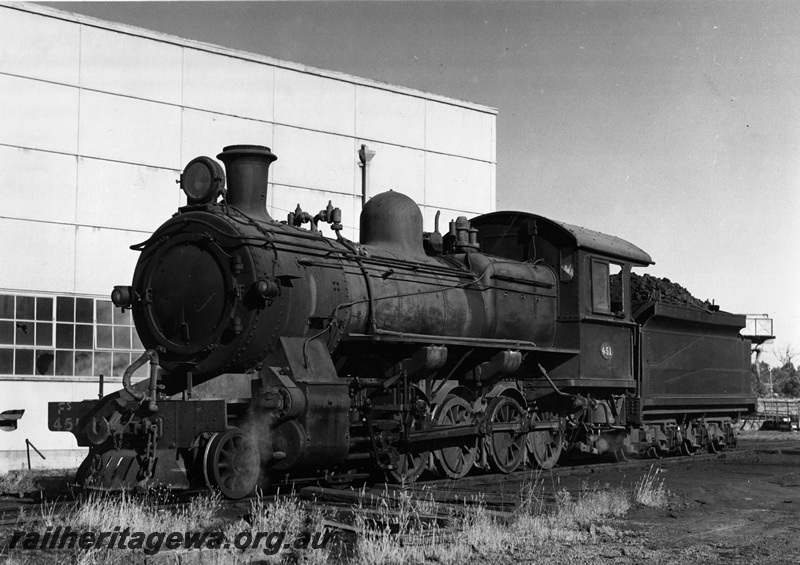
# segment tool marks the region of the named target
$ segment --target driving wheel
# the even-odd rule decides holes
[[[462,438],[456,446],[442,448],[435,451],[435,458],[439,469],[448,477],[452,479],[458,479],[466,475],[474,464],[477,448],[477,438]],[[436,418],[436,426],[470,425],[472,418],[472,411],[469,403],[461,397],[453,395],[447,395],[437,411]]]
[[[555,465],[558,460],[563,448],[563,432],[560,430],[536,430],[528,433],[527,440],[527,446],[531,463],[537,468],[545,470],[549,470]],[[534,413],[532,421],[543,421],[551,418],[549,413],[542,414]]]
[[[519,432],[507,431],[495,431],[483,441],[488,454],[489,462],[492,468],[502,473],[510,473],[516,470],[523,460],[525,451],[525,435]],[[517,401],[509,397],[499,396],[491,401],[487,409],[487,418],[492,424],[493,428],[507,424],[513,424],[521,422],[525,417],[525,412]]]

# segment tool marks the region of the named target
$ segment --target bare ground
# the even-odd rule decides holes
[[[660,470],[659,476],[671,494],[669,507],[662,509],[635,506],[623,520],[613,525],[614,534],[597,534],[594,543],[579,548],[563,547],[531,559],[519,556],[521,562],[530,561],[561,563],[676,564],[699,563],[712,565],[738,563],[800,564],[800,438],[794,439],[797,434],[784,434],[780,442],[744,441],[744,449],[711,456],[653,461]],[[640,464],[622,473],[617,469],[605,472],[599,465],[583,479],[628,488],[647,470]]]

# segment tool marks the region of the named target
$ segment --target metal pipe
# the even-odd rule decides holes
[[[553,381],[551,379],[541,364],[537,364],[538,367],[541,373],[547,380],[557,395],[572,398],[575,396],[560,391]]]
[[[366,202],[369,189],[369,164],[371,160],[375,155],[376,152],[368,149],[367,145],[363,144],[362,143],[361,148],[358,152],[360,163],[359,165],[362,169],[362,194],[361,198],[362,210]]]
[[[148,407],[151,412],[157,412],[156,397],[158,388],[157,381],[157,374],[159,359],[157,351],[151,349],[146,351],[124,371],[122,382],[123,388],[135,399],[141,401],[149,397],[149,402]],[[148,393],[136,390],[131,383],[133,373],[149,361],[151,364],[148,391]]]

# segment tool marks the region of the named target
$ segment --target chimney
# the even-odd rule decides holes
[[[272,221],[266,209],[268,182],[268,170],[271,163],[277,159],[268,147],[253,145],[234,145],[225,147],[217,157],[225,164],[227,181],[227,203],[253,219],[263,221]]]

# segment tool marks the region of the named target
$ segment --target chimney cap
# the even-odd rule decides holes
[[[271,151],[269,147],[258,145],[252,145],[242,144],[240,145],[232,145],[224,147],[222,153],[218,154],[217,158],[225,162],[226,160],[235,156],[248,155],[257,155],[269,159],[271,163],[278,158]]]

